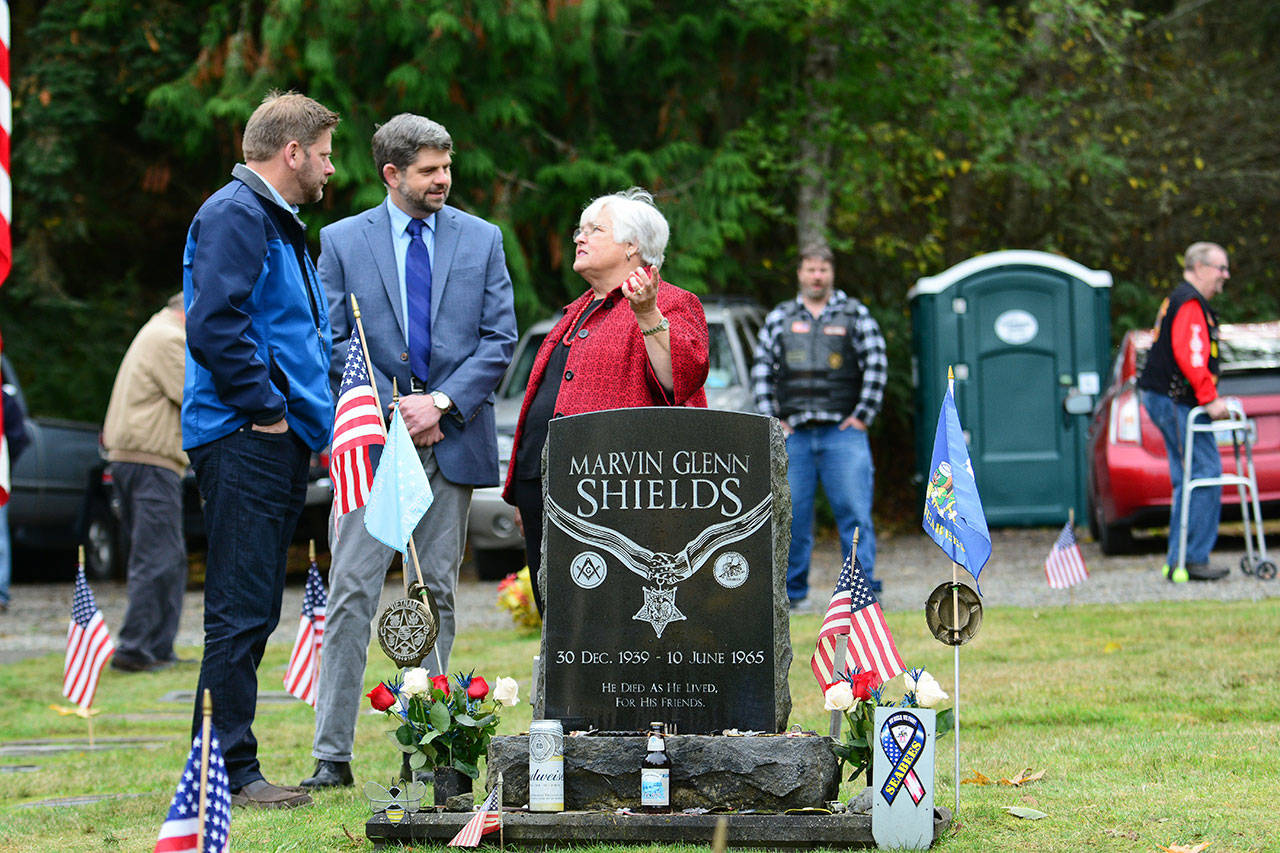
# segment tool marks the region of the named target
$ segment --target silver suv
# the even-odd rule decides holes
[[[757,304],[744,297],[711,296],[702,298],[709,330],[709,371],[705,386],[709,409],[754,412],[750,373],[755,342],[766,312]],[[502,500],[500,487],[474,490],[468,525],[469,540],[479,576],[483,580],[496,580],[525,566],[524,543],[514,524],[514,509]],[[500,474],[505,479],[516,424],[536,353],[557,320],[558,316],[537,322],[525,331],[517,344],[511,364],[497,390],[495,411],[498,436]]]

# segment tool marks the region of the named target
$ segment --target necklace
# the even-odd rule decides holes
[[[604,302],[605,297],[600,297],[589,300],[581,306],[571,322],[568,326],[561,342],[565,347],[571,347],[573,342],[573,338],[580,325],[585,323],[586,319],[595,311],[593,310]]]

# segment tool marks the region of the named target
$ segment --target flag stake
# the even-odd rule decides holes
[[[957,818],[959,807],[959,794],[961,781],[960,772],[960,736],[959,723],[960,719],[959,660],[959,642],[953,646],[954,677],[953,694],[954,692],[953,711],[954,735],[954,804],[953,821]],[[952,600],[953,604],[953,625],[959,626],[958,608],[958,564],[953,560]]]
[[[211,727],[212,704],[210,690],[206,687],[203,692],[202,711],[201,757],[199,787],[198,826],[199,833],[197,837],[203,849],[206,835],[207,785]]]
[[[836,649],[833,670],[833,675],[844,671],[847,651],[847,635],[836,635]],[[843,720],[842,712],[834,709],[830,715],[829,735],[833,738],[838,738],[840,734]],[[852,541],[850,558],[852,562],[856,561],[860,532],[860,527],[855,527]]]

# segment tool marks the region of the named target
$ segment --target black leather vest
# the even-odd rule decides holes
[[[862,372],[854,345],[854,335],[857,316],[854,301],[848,300],[833,310],[825,312],[820,322],[800,305],[780,334],[782,353],[776,392],[779,417],[784,419],[794,414],[809,411],[852,412],[861,394]]]
[[[1162,304],[1157,316],[1157,333],[1138,382],[1139,388],[1168,396],[1177,402],[1193,407],[1199,404],[1192,387],[1175,360],[1171,340],[1173,320],[1183,305],[1192,300],[1199,301],[1207,321],[1210,344],[1207,362],[1209,371],[1216,377],[1220,373],[1219,354],[1219,329],[1216,315],[1205,298],[1188,282],[1183,281]]]

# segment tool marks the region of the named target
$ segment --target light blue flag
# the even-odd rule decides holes
[[[364,523],[370,535],[407,556],[407,544],[419,522],[433,501],[433,495],[419,456],[397,407],[388,430],[387,442],[381,456],[365,508]]]
[[[960,424],[953,394],[953,384],[949,379],[948,388],[942,404],[937,426],[923,513],[923,528],[952,560],[964,567],[973,576],[976,585],[981,571],[990,557],[992,546],[966,443]]]

